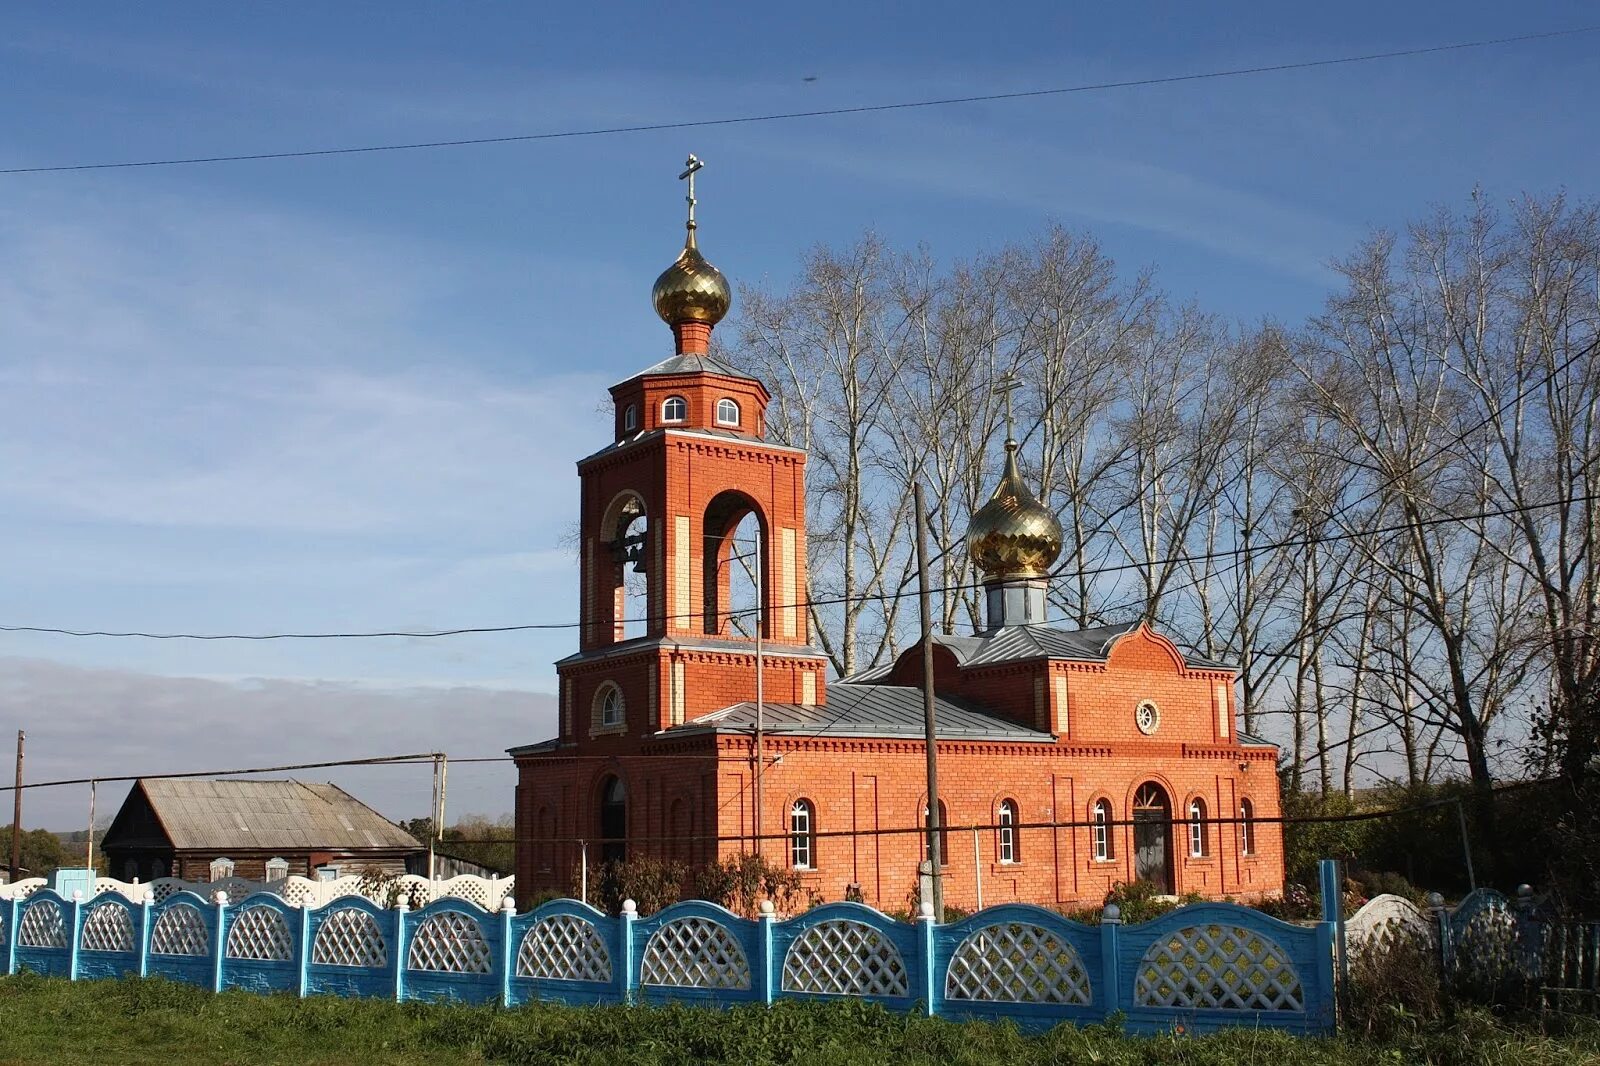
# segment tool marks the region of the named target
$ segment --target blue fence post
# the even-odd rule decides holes
[[[217,891],[215,895],[216,919],[216,930],[213,949],[214,960],[213,975],[213,991],[220,993],[223,987],[224,977],[226,911],[228,904],[228,897],[226,891]]]
[[[1427,895],[1427,902],[1438,927],[1438,935],[1441,972],[1448,974],[1452,969],[1454,953],[1449,918],[1442,895],[1433,891]]]
[[[1101,985],[1103,1000],[1102,1005],[1102,1017],[1109,1017],[1121,1009],[1120,968],[1119,964],[1120,908],[1116,903],[1104,905],[1100,926],[1102,964]]]
[[[4,971],[7,976],[16,973],[16,948],[19,937],[17,925],[21,899],[14,897],[3,902],[7,910],[4,929],[6,935],[4,943],[5,961]]]
[[[500,911],[501,939],[501,957],[500,992],[502,1006],[511,1007],[512,972],[516,956],[513,946],[513,936],[512,921],[516,913],[514,898],[509,894],[503,899]]]
[[[146,889],[142,895],[140,902],[140,925],[138,947],[138,973],[141,978],[148,976],[148,972],[153,915],[154,896],[153,891]]]
[[[404,1000],[404,977],[406,960],[407,922],[409,907],[403,896],[398,902],[394,910],[394,991],[396,1003]]]
[[[917,921],[918,949],[920,957],[922,980],[922,996],[927,1016],[936,1016],[937,1006],[935,1000],[937,984],[935,975],[934,938],[935,921],[932,902],[924,900],[919,906],[919,913]]]
[[[83,890],[74,888],[68,911],[69,919],[67,925],[69,960],[68,972],[69,980],[76,980],[78,976],[79,962],[81,947],[81,934],[83,903]]]
[[[1348,982],[1348,967],[1342,899],[1343,876],[1340,861],[1333,859],[1319,860],[1319,884],[1323,923],[1331,923],[1334,942],[1331,949],[1336,956],[1339,987],[1345,987]]]
[[[623,901],[620,926],[621,978],[621,1001],[628,1004],[635,1000],[638,986],[638,977],[635,962],[637,955],[635,940],[635,930],[638,917],[636,904],[633,899]]]
[[[774,969],[775,935],[775,909],[771,900],[762,900],[758,922],[759,964],[758,986],[757,990],[762,1002],[769,1005],[774,1001],[775,995]]]
[[[309,979],[311,910],[308,900],[303,900],[298,908],[299,916],[297,931],[297,993],[300,998],[304,998],[308,995]]]

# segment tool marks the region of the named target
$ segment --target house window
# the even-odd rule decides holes
[[[265,870],[266,880],[270,882],[287,878],[289,870],[289,862],[281,857],[274,857],[265,864]]]
[[[224,857],[220,857],[213,860],[209,865],[210,880],[217,881],[234,875],[235,864],[232,860]]]
[[[598,728],[607,729],[624,726],[624,701],[620,690],[615,684],[605,683],[596,695],[596,715]]]
[[[662,408],[662,421],[666,423],[680,423],[686,420],[687,414],[687,405],[685,399],[679,396],[673,396],[664,400]]]
[[[733,400],[729,398],[723,398],[718,401],[716,409],[716,420],[719,425],[736,426],[740,425],[740,412],[739,405]]]
[[[624,410],[623,415],[623,428],[624,432],[631,432],[637,429],[638,419],[637,405],[629,403]]]
[[[807,800],[799,799],[793,803],[790,813],[790,854],[791,866],[796,869],[805,870],[813,869],[815,860],[815,829],[812,804]]]
[[[1111,832],[1111,813],[1109,801],[1102,799],[1094,804],[1092,817],[1093,825],[1093,853],[1096,861],[1111,861],[1114,857],[1114,839]]]
[[[1240,840],[1241,850],[1244,855],[1253,855],[1255,851],[1255,845],[1253,819],[1254,815],[1252,802],[1248,799],[1242,799],[1240,803]]]
[[[1000,805],[998,813],[998,850],[999,862],[1003,864],[1018,862],[1018,852],[1016,838],[1016,828],[1018,820],[1016,806],[1011,800],[1005,800]]]
[[[1195,798],[1191,803],[1189,809],[1189,831],[1190,853],[1191,857],[1204,857],[1207,853],[1207,838],[1205,820],[1205,805],[1201,799]]]
[[[940,865],[945,866],[950,863],[949,820],[945,802],[941,800],[938,804],[938,818],[939,822],[938,845],[940,856]],[[928,808],[925,804],[924,813],[925,827],[932,829],[931,818]],[[928,833],[924,832],[922,836],[924,854],[926,855]]]

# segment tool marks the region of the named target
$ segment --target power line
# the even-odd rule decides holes
[[[1264,544],[1199,553],[1188,553],[1072,571],[1057,567],[1049,577],[1094,577],[1131,570],[1233,558],[1274,549],[1365,538],[1396,532],[1503,517],[1572,504],[1600,501],[1600,492],[1540,502],[1478,511],[1343,533],[1300,536]],[[396,638],[427,639],[464,635],[581,628],[582,622],[572,621],[409,631],[395,630],[333,632],[287,632],[256,634],[89,630],[27,625],[0,624],[0,632],[32,633],[82,638],[90,637],[212,641],[234,640],[255,641]],[[900,588],[894,591],[766,604],[766,610],[796,609],[905,598],[916,594]],[[703,618],[703,612],[651,615],[620,619],[621,623]],[[967,591],[982,587],[980,582],[967,582],[936,587],[933,592]],[[717,612],[716,617],[727,618],[752,614],[757,608]],[[1198,582],[1191,582],[1162,590],[1175,592]],[[1137,605],[1137,600],[1100,613]]]
[[[139,168],[364,154],[596,137],[921,109],[973,103],[996,102],[1185,83],[1345,65],[1493,47],[1600,32],[1599,24],[1557,30],[1388,51],[1193,73],[1016,91],[820,109],[475,138],[333,148],[7,168],[0,170],[0,175]]]

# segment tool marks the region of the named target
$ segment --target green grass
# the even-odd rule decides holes
[[[568,1008],[538,1005],[516,1009],[260,995],[232,992],[219,995],[159,979],[74,983],[25,975],[0,980],[0,1064],[131,1066],[180,1063],[297,1064],[585,1063],[612,1066],[635,1063],[969,1064],[973,1066],[1092,1063],[1122,1066],[1174,1063],[1189,1066],[1394,1066],[1401,1063],[1508,1064],[1600,1063],[1600,1021],[1568,1019],[1559,1035],[1506,1025],[1481,1012],[1459,1013],[1446,1024],[1424,1028],[1399,1025],[1404,1034],[1386,1041],[1300,1039],[1272,1032],[1243,1030],[1203,1037],[1127,1037],[1106,1026],[1027,1036],[1006,1025],[962,1024],[904,1016],[859,1003],[797,1004],[716,1012],[678,1007]]]

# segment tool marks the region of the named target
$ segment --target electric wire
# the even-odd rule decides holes
[[[1035,89],[806,110],[485,137],[360,146],[3,168],[0,175],[14,175],[178,166],[253,161],[295,159],[599,137],[912,110],[967,104],[997,102],[1206,81],[1346,65],[1494,47],[1582,35],[1600,31],[1600,25],[1586,25],[1547,31],[1378,52],[1171,75]]]

